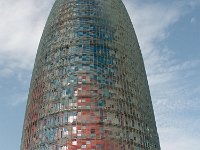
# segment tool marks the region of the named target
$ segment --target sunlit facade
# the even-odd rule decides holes
[[[22,137],[21,150],[160,150],[160,146],[148,84],[142,57],[138,42],[129,16],[121,0],[56,0],[48,19],[41,39],[36,58],[29,93]]]

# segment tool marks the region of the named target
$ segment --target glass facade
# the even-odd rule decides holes
[[[159,142],[151,99],[146,75],[143,60],[135,32],[128,14],[121,0],[56,0],[48,19],[40,42],[35,62],[29,93],[22,137],[21,150],[160,150]]]

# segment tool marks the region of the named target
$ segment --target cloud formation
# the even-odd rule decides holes
[[[170,29],[188,13],[198,5],[200,1],[192,1],[172,2],[171,4],[155,3],[143,3],[136,0],[133,2],[129,0],[124,0],[126,6],[128,10],[136,31],[143,55],[148,77],[156,117],[158,129],[161,141],[162,150],[186,150],[191,149],[191,145],[195,145],[200,147],[196,139],[200,136],[193,136],[194,133],[199,131],[197,126],[190,123],[193,122],[200,123],[199,117],[195,117],[191,119],[187,116],[185,114],[195,113],[200,109],[199,94],[200,85],[190,82],[192,78],[196,78],[199,73],[197,68],[200,64],[200,60],[191,60],[183,61],[174,57],[176,52],[168,49],[167,45],[164,45],[165,40],[171,36]],[[189,125],[193,130],[188,129]]]
[[[1,19],[0,28],[0,46],[1,44],[0,53],[0,75],[5,76],[13,74],[18,70],[32,70],[33,63],[39,41],[44,25],[46,19],[51,7],[53,0],[46,2],[48,1],[34,0],[36,1],[30,0],[20,0],[16,1],[12,0],[7,0],[5,1],[0,1],[0,15]]]
[[[168,49],[167,46],[162,46],[166,38],[170,37],[170,27],[174,27],[172,26],[183,17],[184,13],[183,8],[183,4],[187,5],[191,5],[191,3],[184,3],[181,5],[174,4],[174,6],[168,5],[150,3],[150,4],[139,3],[138,1],[132,2],[125,0],[125,2],[136,31],[139,41],[143,55],[147,71],[149,81],[150,85],[153,89],[160,85],[164,83],[167,85],[170,85],[166,83],[173,83],[173,87],[175,86],[173,81],[177,81],[184,78],[187,78],[193,74],[188,73],[200,65],[200,60],[194,60],[182,61],[175,58],[173,56],[175,52]],[[183,71],[188,71],[185,75],[181,77]],[[193,1],[192,5],[193,7],[194,3]]]

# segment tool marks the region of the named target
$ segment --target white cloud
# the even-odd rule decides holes
[[[7,75],[9,69],[11,73],[17,70],[32,70],[34,58],[37,48],[39,41],[44,25],[47,16],[50,9],[51,3],[52,5],[53,0],[46,2],[48,1],[34,0],[36,1],[30,0],[20,0],[16,1],[12,0],[8,0],[4,1],[0,1],[0,16],[2,21],[0,23],[0,46],[1,44],[0,53],[0,73],[3,75]]]
[[[186,131],[183,132],[181,129],[174,128],[170,127],[172,128],[163,128],[160,130],[161,136],[164,135],[164,136],[160,138],[164,139],[161,142],[163,149],[161,150],[198,150],[199,146],[199,139],[200,137],[197,135],[194,136],[193,134]]]
[[[13,72],[14,71],[8,68],[4,68],[0,70],[0,74],[2,77],[6,77],[10,76]]]
[[[139,41],[143,55],[150,85],[152,90],[157,89],[157,86],[171,86],[171,90],[176,90],[178,85],[174,85],[175,80],[177,83],[184,77],[182,73],[184,72],[190,71],[200,65],[200,60],[193,60],[183,61],[173,58],[174,52],[169,50],[165,47],[161,46],[164,42],[166,38],[170,37],[170,29],[175,23],[181,19],[185,13],[183,8],[185,8],[183,4],[187,5],[191,5],[191,2],[187,3],[182,3],[178,5],[175,3],[171,5],[164,5],[160,3],[155,3],[157,4],[151,3],[141,3],[138,1],[133,2],[129,0],[124,0],[135,28]],[[196,0],[192,3],[197,2]]]
[[[160,138],[162,150],[187,150],[194,146],[200,147],[198,140],[194,137],[192,137],[195,132],[199,132],[198,127],[192,123],[198,118],[196,116],[191,120],[188,116],[183,119],[182,116],[192,111],[197,113],[200,108],[199,93],[200,85],[193,83],[191,79],[197,77],[199,73],[197,68],[200,64],[200,60],[193,60],[183,61],[173,57],[177,53],[169,49],[164,44],[165,40],[171,36],[171,28],[188,13],[190,13],[200,1],[191,1],[171,2],[171,4],[155,3],[151,2],[145,3],[136,0],[132,1],[128,0],[124,0],[125,3],[128,10],[137,34],[143,55],[152,97]],[[190,132],[185,132],[189,125],[193,130]],[[185,127],[186,122],[190,121],[190,124]]]
[[[168,29],[171,26],[179,20],[182,14],[178,6],[164,5],[156,3],[157,4],[151,3],[140,3],[137,1],[132,2],[129,0],[125,0],[125,4],[129,3],[126,5],[128,10],[137,34],[144,58],[145,59],[146,67],[147,68],[149,73],[154,72],[156,71],[154,70],[158,68],[163,68],[163,65],[167,65],[164,63],[167,62],[171,54],[172,53],[165,49],[159,49],[158,44],[168,37],[170,33]]]

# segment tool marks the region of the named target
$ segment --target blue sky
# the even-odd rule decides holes
[[[200,42],[200,0],[167,0],[163,1],[155,0],[123,0],[128,10],[136,31],[143,55],[146,68],[156,117],[157,124],[162,150],[200,150],[200,129],[199,127],[200,121],[200,52],[199,48]],[[5,0],[7,1],[0,0],[0,16],[1,20],[0,25],[0,93],[0,144],[2,150],[19,150],[22,129],[26,102],[35,55],[46,19],[53,4],[54,0],[50,0],[46,1],[42,0]]]

